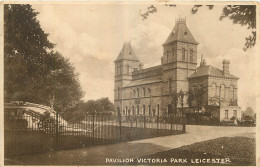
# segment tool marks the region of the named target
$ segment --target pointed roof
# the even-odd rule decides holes
[[[181,19],[181,18],[177,20],[176,19],[175,25],[172,31],[167,39],[163,45],[165,45],[176,41],[185,42],[193,44],[199,44],[194,38],[190,31],[186,25],[186,19]]]
[[[231,74],[225,74],[224,76],[223,70],[221,70],[210,65],[204,65],[206,66],[201,66],[197,68],[196,72],[195,72],[190,76],[187,78],[192,78],[204,76],[210,76],[230,78],[235,79],[239,79],[239,78]]]
[[[125,42],[116,60],[114,61],[125,60],[139,61],[139,60],[136,55],[131,45],[131,42]]]

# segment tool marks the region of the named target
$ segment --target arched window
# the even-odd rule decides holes
[[[145,105],[143,105],[143,114],[144,116],[146,112],[145,109]]]
[[[190,62],[193,62],[193,50],[191,48],[190,53]]]
[[[129,64],[128,66],[127,64],[127,74],[129,74],[130,68]]]
[[[137,115],[139,115],[139,105],[137,105]]]
[[[146,91],[144,87],[143,89],[143,95],[145,98],[146,95]]]
[[[172,61],[174,61],[174,49],[172,49]]]
[[[132,108],[132,115],[135,115],[135,109],[133,105]]]
[[[139,97],[139,88],[137,88],[137,97]]]
[[[166,52],[166,61],[168,64],[169,60],[169,54],[167,50]]]
[[[168,85],[169,93],[173,92],[172,91],[172,79],[170,77],[168,80]]]
[[[160,111],[159,104],[157,104],[157,113],[159,117]]]
[[[117,89],[117,97],[119,100],[120,97],[119,86]]]
[[[182,52],[182,61],[185,61],[185,49],[183,47]]]
[[[149,116],[151,116],[151,105],[148,105],[148,108]]]
[[[217,94],[217,88],[215,83],[212,83],[211,88],[211,94],[212,96],[216,96]]]

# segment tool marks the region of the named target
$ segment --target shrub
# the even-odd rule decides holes
[[[203,125],[211,123],[210,122],[210,118],[206,116],[202,116],[200,120],[200,124],[204,124]]]
[[[220,124],[220,120],[218,118],[214,117],[213,117],[211,118],[210,119],[210,124],[213,125],[219,125]]]

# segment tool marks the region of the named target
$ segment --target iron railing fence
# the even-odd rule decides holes
[[[9,115],[5,115],[5,129],[4,133],[5,145],[5,154],[9,155],[30,154],[45,151],[55,150],[67,148],[73,148],[83,146],[89,146],[99,144],[104,144],[148,138],[169,135],[184,133],[186,128],[186,118],[177,116],[156,116],[158,117],[132,115],[124,116],[86,115],[80,119],[72,118],[66,121],[62,115],[58,114],[54,117],[48,117],[42,118],[36,115],[23,113],[20,117]]]

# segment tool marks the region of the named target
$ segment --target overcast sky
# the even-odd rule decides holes
[[[34,9],[39,12],[38,18],[42,27],[45,32],[50,34],[49,40],[56,44],[56,50],[69,59],[74,66],[79,74],[79,79],[82,87],[85,92],[84,100],[95,99],[103,97],[109,97],[113,102],[114,74],[114,61],[118,55],[124,42],[131,40],[132,45],[138,57],[144,64],[144,68],[160,64],[160,59],[162,55],[162,45],[170,33],[175,23],[175,18],[181,16],[186,18],[188,27],[196,40],[200,43],[198,46],[198,64],[202,53],[207,63],[222,69],[222,59],[228,59],[231,61],[230,70],[233,75],[240,77],[238,88],[239,105],[243,108],[250,106],[255,109],[256,72],[255,65],[256,48],[243,52],[243,48],[245,41],[245,37],[251,34],[251,30],[241,26],[232,24],[232,20],[226,19],[219,21],[219,17],[222,12],[223,6],[215,6],[213,10],[209,10],[205,7],[199,9],[198,13],[194,15],[190,14],[192,6],[177,5],[177,7],[169,7],[157,4],[158,12],[149,16],[147,20],[142,20],[140,13],[144,12],[152,4],[124,4],[119,2],[108,4],[58,4],[46,5],[48,4],[33,5]]]

